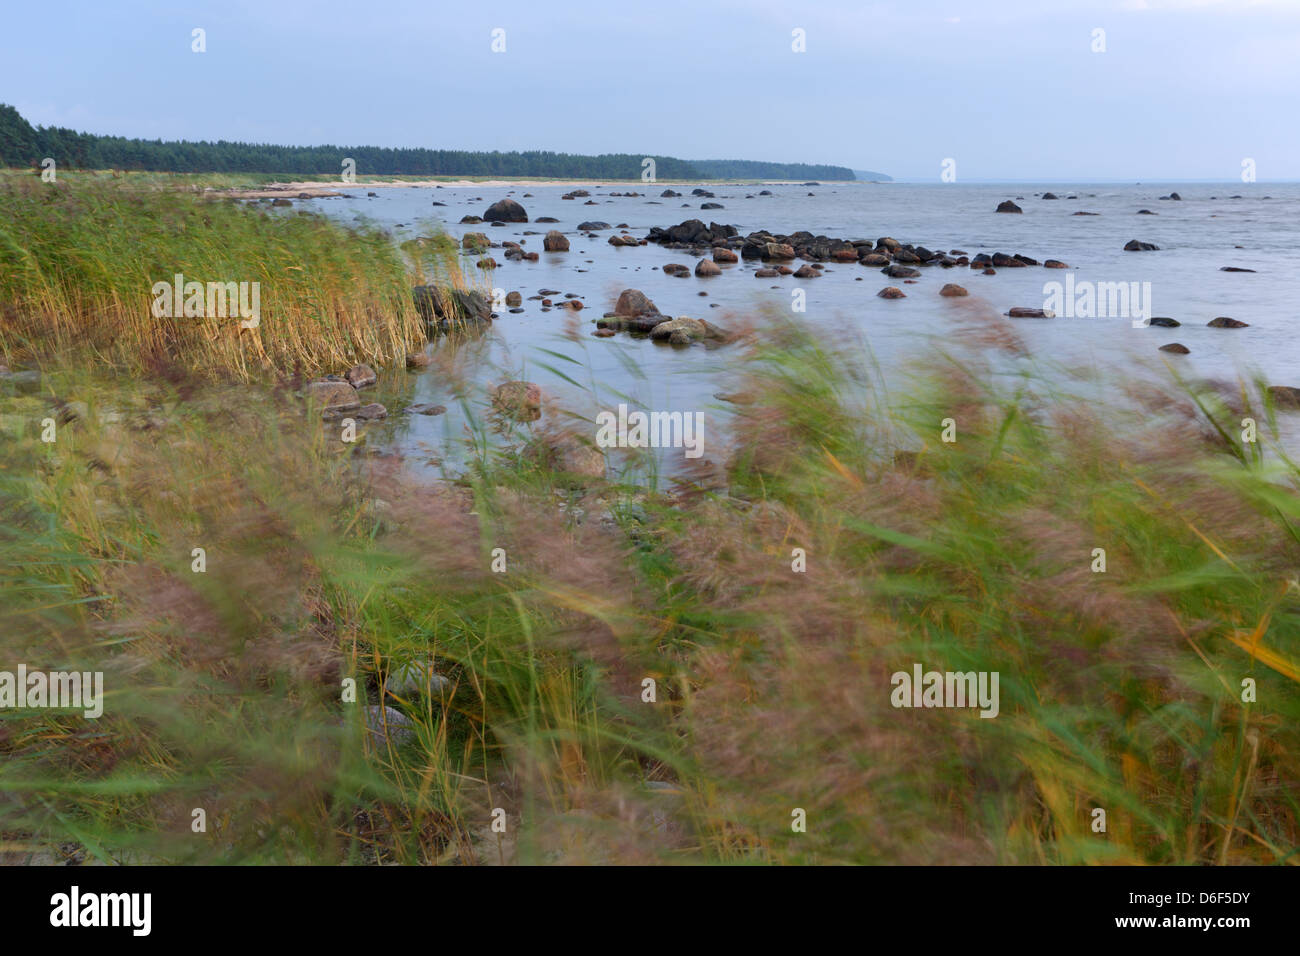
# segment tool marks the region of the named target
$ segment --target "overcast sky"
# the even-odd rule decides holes
[[[955,159],[958,179],[1136,180],[1239,179],[1243,158],[1255,159],[1260,181],[1300,177],[1300,0],[915,0],[909,3],[862,0],[654,0],[524,0],[520,2],[233,0],[207,2],[95,2],[7,4],[0,40],[0,102],[9,102],[35,124],[150,138],[478,149],[538,149],[835,163],[909,179],[938,181],[945,158]],[[206,53],[191,52],[193,28],[206,30]],[[493,53],[493,29],[504,29],[505,52]],[[794,30],[804,30],[806,52],[793,52]],[[1104,52],[1094,52],[1096,29],[1104,30]]]

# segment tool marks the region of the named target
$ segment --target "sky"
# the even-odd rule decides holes
[[[53,6],[5,0],[0,41],[0,96],[35,124],[153,139],[224,139],[297,145],[330,144],[670,155],[688,159],[745,159],[833,164],[880,171],[899,179],[937,182],[948,167],[959,181],[1240,180],[1243,160],[1253,159],[1259,181],[1300,179],[1300,0],[936,0],[776,2],[772,0],[526,0],[519,2],[229,0],[207,3],[83,0]],[[193,30],[203,29],[206,52],[193,52]]]

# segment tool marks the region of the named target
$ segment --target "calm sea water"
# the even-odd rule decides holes
[[[1237,184],[852,184],[753,186],[703,185],[717,195],[712,201],[688,196],[693,185],[671,185],[683,198],[659,198],[665,185],[587,186],[596,205],[560,197],[575,186],[384,188],[368,199],[363,186],[349,199],[316,200],[309,204],[345,222],[364,219],[391,230],[397,240],[426,235],[437,225],[458,238],[468,231],[483,231],[495,242],[514,240],[542,254],[539,263],[506,261],[498,248],[490,253],[501,265],[482,284],[524,294],[523,314],[502,313],[486,339],[466,349],[483,385],[520,376],[590,413],[630,397],[650,410],[708,411],[725,385],[729,349],[673,348],[645,339],[589,337],[597,317],[611,309],[622,288],[641,288],[665,314],[699,317],[727,327],[770,307],[791,312],[793,288],[805,290],[805,320],[842,348],[871,352],[888,379],[937,343],[959,346],[968,329],[970,302],[983,302],[990,313],[1044,305],[1044,282],[1065,281],[1065,270],[1001,269],[992,277],[967,268],[923,267],[921,279],[909,286],[862,265],[828,263],[818,280],[755,279],[757,263],[741,261],[716,278],[673,278],[658,269],[670,261],[695,266],[690,254],[653,245],[625,248],[608,246],[609,229],[590,240],[575,230],[578,222],[600,219],[636,235],[693,218],[735,225],[743,235],[759,228],[782,234],[802,230],[843,239],[890,237],[939,250],[1018,254],[1067,262],[1076,282],[1150,282],[1151,314],[1179,319],[1182,328],[1133,328],[1130,317],[1015,320],[1015,328],[1034,354],[1069,367],[1091,367],[1123,377],[1161,373],[1166,357],[1157,346],[1181,341],[1192,354],[1171,359],[1195,377],[1225,378],[1258,371],[1273,383],[1300,386],[1300,320],[1300,184]],[[418,376],[414,400],[447,404],[448,416],[412,416],[400,426],[400,444],[445,446],[463,430],[454,397],[434,373]],[[581,295],[587,308],[579,314],[581,348],[561,335],[570,314],[527,299],[545,288]],[[463,215],[482,215],[490,203],[507,196],[522,202],[533,222],[497,227],[458,224]],[[542,233],[553,227],[570,236],[570,253],[541,252]],[[1205,323],[1222,314],[1250,323],[1245,330],[1210,330]],[[952,301],[937,294],[947,281],[965,285],[972,298]],[[875,295],[886,284],[905,289],[907,299],[889,301]],[[597,389],[594,401],[544,365]],[[1003,199],[1015,199],[1024,214],[997,214],[995,208]],[[1157,244],[1156,252],[1123,252],[1130,239]],[[582,365],[560,362],[546,350],[573,355]],[[1222,273],[1222,265],[1255,269],[1255,273]],[[721,210],[699,210],[705,200],[724,204]],[[559,224],[536,224],[538,216],[555,216]],[[637,197],[609,197],[630,190],[647,194]],[[1159,200],[1174,190],[1182,201]],[[1062,198],[1041,200],[1046,190]]]

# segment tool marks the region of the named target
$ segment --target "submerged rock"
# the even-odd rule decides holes
[[[564,432],[554,435],[539,436],[525,446],[522,453],[524,459],[570,479],[603,479],[605,475],[605,458],[602,452],[587,439],[570,432]]]
[[[1000,202],[995,211],[1001,213],[1023,213],[1023,209],[1010,200]]]
[[[1190,350],[1185,346],[1180,343],[1169,343],[1158,348],[1161,351],[1177,354],[1189,354]]]
[[[706,337],[707,329],[705,323],[695,319],[685,317],[681,317],[656,324],[650,333],[651,338],[658,340],[667,339],[672,345],[686,345],[702,340]]]
[[[625,331],[635,334],[648,334],[659,324],[670,321],[670,317],[655,312],[631,315],[608,314],[597,321],[597,327],[602,330]]]
[[[1213,319],[1207,325],[1212,328],[1239,328],[1248,327],[1248,323],[1243,322],[1230,317],[1221,316]]]
[[[305,394],[309,401],[322,410],[337,412],[349,411],[360,407],[360,402],[355,388],[346,381],[330,380],[314,380],[306,385]]]
[[[541,417],[542,392],[537,384],[521,381],[511,381],[498,386],[493,392],[492,403],[497,412],[518,421],[535,421]]]

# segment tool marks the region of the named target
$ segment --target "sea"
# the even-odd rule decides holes
[[[621,333],[609,339],[590,334],[624,289],[640,289],[667,315],[703,318],[724,329],[763,329],[763,318],[777,314],[805,324],[832,349],[864,359],[887,390],[905,389],[917,362],[942,350],[962,351],[975,314],[1009,324],[1035,363],[1116,384],[1171,376],[1228,381],[1258,376],[1271,384],[1300,386],[1300,183],[890,183],[746,184],[633,183],[351,188],[348,196],[299,202],[344,223],[377,225],[398,242],[443,231],[458,240],[467,232],[483,232],[494,244],[509,239],[541,254],[538,262],[506,260],[500,247],[462,259],[473,286],[522,294],[522,312],[500,311],[488,331],[472,340],[440,339],[429,350],[450,350],[477,393],[468,395],[460,377],[422,371],[403,392],[403,401],[447,406],[445,415],[394,415],[386,440],[403,450],[422,449],[438,468],[456,460],[477,401],[503,380],[538,383],[549,399],[586,419],[621,403],[648,410],[703,414],[720,442],[730,413],[724,401],[743,346],[674,346]],[[733,225],[740,234],[804,232],[849,240],[889,237],[936,251],[1016,255],[1063,261],[1068,269],[999,268],[993,276],[971,268],[922,267],[914,284],[882,275],[878,267],[826,262],[817,279],[755,278],[758,260],[722,266],[721,276],[676,278],[661,269],[667,262],[695,266],[691,252],[649,244],[615,248],[607,240],[614,233],[637,236],[690,219]],[[531,221],[500,226],[459,223],[505,197],[522,203]],[[1009,309],[1056,307],[1053,319],[1004,319]],[[570,240],[569,252],[542,252],[543,235],[560,229]],[[542,307],[542,289],[557,304],[572,293],[585,303],[581,312]],[[1131,293],[1127,313],[1105,292],[1123,282]],[[1247,323],[1243,329],[1214,329],[1207,324],[1222,315]],[[966,299],[938,295],[946,282],[968,289]],[[1144,325],[1149,316],[1174,318],[1177,329]],[[889,300],[876,295],[886,285],[903,289],[906,298]],[[592,236],[575,228],[586,221],[610,223]],[[1174,341],[1191,350],[1184,356],[1158,350]],[[1011,199],[1023,213],[996,213],[1002,201]],[[480,271],[474,263],[489,254],[499,267]],[[1126,252],[1131,239],[1159,249]],[[1082,289],[1098,289],[1090,314]],[[697,186],[715,194],[710,198],[690,195]],[[579,188],[590,197],[561,198]]]

